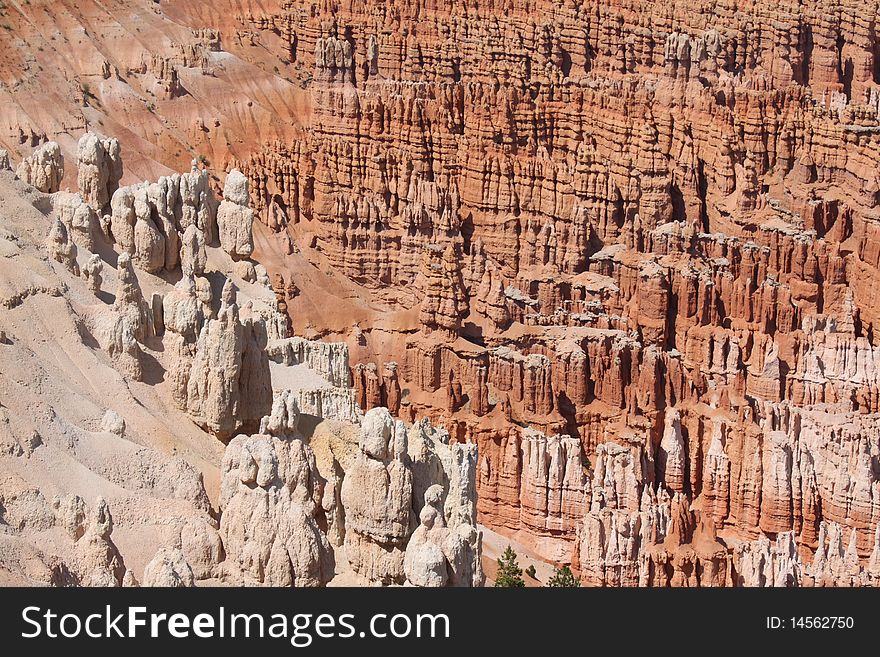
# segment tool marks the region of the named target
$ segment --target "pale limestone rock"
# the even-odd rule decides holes
[[[253,209],[237,205],[224,200],[220,204],[217,215],[218,228],[221,246],[232,258],[249,258],[253,251],[252,229],[253,221]]]
[[[231,436],[240,426],[241,401],[239,384],[244,346],[244,331],[238,315],[238,306],[234,303],[224,303],[215,319],[207,321],[201,329],[187,386],[187,412],[194,422],[222,439]]]
[[[658,467],[661,474],[661,482],[670,490],[676,492],[684,492],[686,484],[686,472],[685,468],[687,455],[681,428],[680,415],[676,409],[668,409],[666,416],[664,430],[658,454]]]
[[[84,520],[84,509],[78,510],[75,506],[70,513],[58,507],[67,501],[59,497],[48,501],[38,488],[13,475],[0,479],[0,504],[3,508],[4,531],[19,532],[32,529],[38,531],[50,529],[57,525],[65,529],[74,541],[75,535]],[[67,522],[62,521],[66,517],[72,519]],[[77,511],[80,516],[77,521]]]
[[[619,509],[638,510],[642,501],[641,488],[642,476],[639,458],[632,448],[612,443],[602,443],[597,448],[595,458],[596,462],[593,475],[591,511],[600,509],[606,506]]]
[[[111,409],[104,414],[101,425],[101,430],[113,434],[120,438],[124,437],[126,425],[124,419],[117,413]]]
[[[113,526],[112,518],[108,505],[102,497],[98,497],[85,533],[76,543],[74,560],[79,577],[80,584],[86,586],[117,587],[122,585],[125,572],[125,565],[119,552],[111,537]]]
[[[345,549],[353,570],[368,580],[387,584],[405,581],[404,564],[404,551],[413,519],[412,502],[413,481],[407,451],[405,428],[401,422],[396,423],[385,408],[374,408],[366,413],[361,427],[360,448],[353,466],[346,472],[341,491],[341,499],[346,516]]]
[[[16,173],[17,177],[43,193],[53,193],[59,191],[61,182],[64,172],[64,157],[58,144],[52,140],[41,145],[29,156],[20,163]]]
[[[409,539],[405,552],[404,567],[408,583],[423,587],[460,586],[479,586],[483,584],[482,571],[475,577],[471,533],[466,529],[468,525],[447,526],[442,509],[444,493],[443,486],[436,483],[427,489],[424,499],[424,506],[419,516],[420,524]]]
[[[97,294],[101,291],[103,267],[103,262],[101,258],[98,254],[93,254],[82,268],[82,274],[86,281],[90,289],[93,293]]]
[[[142,351],[132,327],[123,316],[111,314],[104,321],[102,335],[102,344],[114,362],[119,371],[137,382],[143,379]]]
[[[781,532],[772,542],[766,534],[761,534],[756,540],[738,545],[734,551],[734,565],[738,579],[735,583],[739,586],[750,587],[787,587],[798,586],[802,583],[803,573],[803,566],[797,551],[797,545],[792,532]]]
[[[262,419],[260,425],[260,433],[265,435],[282,436],[289,434],[295,434],[298,430],[300,415],[300,410],[293,395],[288,391],[282,391],[273,399],[271,413]]]
[[[76,495],[57,497],[53,500],[55,524],[63,528],[73,543],[72,556],[68,564],[75,583],[84,586],[120,586],[125,572],[123,560],[111,538],[113,524],[108,505],[102,497],[98,497],[94,507],[90,513],[83,499]]]
[[[177,545],[191,569],[196,580],[202,580],[215,576],[216,567],[223,561],[225,554],[219,532],[212,523],[202,519],[192,519],[181,527]]]
[[[249,203],[246,177],[239,170],[233,169],[228,173],[224,189],[224,198],[221,202],[217,212],[217,222],[221,247],[231,256],[236,259],[249,258],[253,251],[253,237],[252,233],[254,216],[253,210],[249,207]]]
[[[256,282],[256,274],[254,266],[250,261],[243,260],[235,262],[234,269],[234,274],[246,282],[252,283]]]
[[[163,317],[166,330],[177,334],[192,342],[197,339],[203,320],[201,305],[196,295],[195,281],[192,277],[185,275],[175,286],[173,290],[163,297]]]
[[[165,237],[154,222],[152,215],[152,207],[146,187],[140,186],[134,192],[133,203],[136,220],[134,226],[134,240],[132,256],[132,261],[141,269],[150,273],[155,273],[159,271],[165,266],[166,254],[166,242]]]
[[[227,574],[231,579],[277,586],[323,586],[334,576],[334,560],[332,550],[319,522],[323,513],[322,504],[325,483],[318,473],[314,455],[297,430],[299,414],[294,397],[288,393],[281,393],[275,400],[271,414],[263,420],[259,435],[238,435],[227,446],[222,465],[220,533],[227,556]]]
[[[106,156],[109,161],[109,174],[107,182],[107,204],[118,187],[123,176],[124,170],[123,162],[121,152],[121,145],[118,139],[113,137],[103,139],[103,143]]]
[[[72,495],[63,497],[56,496],[53,500],[52,504],[54,511],[56,524],[64,529],[72,540],[77,541],[85,534],[86,509],[84,500],[79,495]]]
[[[132,334],[138,342],[143,342],[148,335],[151,324],[150,312],[132,265],[132,258],[126,253],[121,253],[117,260],[117,287],[113,308],[124,321]]]
[[[162,547],[144,569],[143,586],[150,587],[163,587],[178,588],[194,586],[194,574],[182,551],[176,548]]]
[[[205,319],[209,319],[215,317],[215,312],[212,305],[213,301],[213,293],[210,282],[206,277],[200,276],[196,276],[194,280],[196,296],[200,303],[202,308],[202,314]]]
[[[75,210],[71,220],[71,234],[75,243],[90,252],[94,252],[96,247],[96,242],[97,236],[101,233],[100,222],[94,210],[87,203],[81,203]]]
[[[194,160],[190,173],[180,174],[179,189],[181,203],[179,223],[181,230],[185,231],[190,225],[196,225],[203,234],[207,245],[213,245],[217,239],[217,227],[216,223],[217,203],[209,184],[209,173],[205,170],[199,169]]]
[[[58,216],[68,229],[71,238],[77,246],[91,252],[96,250],[96,241],[101,234],[100,221],[94,209],[84,201],[82,196],[77,193],[59,192],[52,195],[52,204]]]
[[[267,346],[267,353],[270,360],[285,365],[293,365],[304,364],[321,375],[334,387],[349,387],[350,376],[349,371],[349,354],[347,345],[343,343],[331,343],[308,340],[298,336],[288,338],[272,340]]]
[[[80,272],[76,257],[77,253],[77,247],[70,238],[69,232],[60,219],[56,219],[53,223],[50,231],[47,237],[46,244],[52,259],[64,265],[73,275],[78,276]]]
[[[266,326],[267,335],[270,342],[286,339],[290,337],[290,328],[289,317],[279,309],[279,305],[277,300],[269,300],[269,305],[258,308],[251,308],[250,313],[257,315],[265,322]],[[250,300],[246,306],[252,306]],[[267,357],[269,352],[267,343]]]
[[[11,171],[12,169],[8,151],[4,149],[0,149],[0,171]]]
[[[168,353],[169,364],[166,374],[166,380],[170,387],[172,398],[178,408],[187,411],[188,389],[190,373],[195,356],[196,348],[196,341],[189,341],[182,335],[167,331],[164,342]]]
[[[146,187],[147,195],[150,205],[153,210],[152,214],[156,217],[155,224],[164,239],[164,261],[162,266],[168,271],[174,271],[180,262],[180,234],[178,230],[178,220],[177,215],[179,203],[179,175],[160,177],[158,181],[150,184]]]
[[[172,271],[180,264],[186,273],[198,275],[203,273],[206,260],[205,246],[216,241],[216,201],[208,184],[208,172],[195,169],[189,173],[164,176],[155,182],[138,184],[118,189],[111,198],[110,233],[122,249],[131,253],[138,267],[153,273],[163,270]]]
[[[716,538],[712,505],[718,502],[711,495],[721,495],[718,487],[704,491],[705,498],[696,518],[685,493],[671,491],[661,484],[655,491],[646,479],[651,473],[650,463],[639,449],[607,443],[599,445],[589,495],[589,510],[579,525],[573,560],[587,584],[602,586],[720,586],[736,585],[789,586],[801,584],[803,578],[793,533],[779,533],[773,546],[764,538],[754,542],[740,543],[733,552]],[[723,454],[723,429],[716,423],[710,452],[716,463],[705,466],[709,471],[727,476]],[[667,453],[674,453],[675,439],[666,436]],[[667,420],[667,430],[675,428],[675,423]]]
[[[257,284],[267,288],[271,288],[271,281],[268,272],[264,266],[260,264],[254,266],[255,271],[256,279]]]
[[[142,364],[142,353],[139,343],[143,342],[149,334],[152,326],[151,315],[136,277],[128,253],[123,252],[117,259],[117,274],[118,280],[115,300],[113,306],[100,315],[96,329],[96,335],[103,348],[107,350],[119,370],[135,380],[141,380],[143,375]]]
[[[450,586],[482,586],[485,579],[481,564],[482,534],[476,527],[476,491],[477,445],[470,443],[452,443],[448,432],[442,428],[434,427],[425,419],[414,424],[409,430],[407,436],[408,453],[412,463],[414,500],[425,500],[431,498],[446,526],[455,534],[455,550],[446,552],[455,554],[450,573]],[[434,495],[428,495],[429,490],[438,491],[438,485],[440,493],[439,503]]]
[[[111,197],[110,233],[113,239],[122,250],[132,255],[135,251],[135,225],[137,221],[134,205],[134,187],[121,187]]]
[[[196,344],[204,319],[202,305],[196,296],[195,280],[190,276],[184,275],[172,291],[165,295],[162,302],[164,323],[166,330],[164,343],[169,353],[169,366],[165,376],[171,388],[172,397],[180,410],[187,410],[187,387],[196,351]]]
[[[241,320],[235,300],[235,290],[230,280],[224,286],[221,309],[217,318],[206,322],[200,332],[187,385],[186,411],[194,421],[222,439],[231,435],[243,425],[254,425],[270,411],[272,400],[271,382],[266,347],[267,339],[265,321],[249,313]]]
[[[249,202],[248,181],[245,175],[236,169],[232,169],[227,175],[223,191],[223,199],[239,205],[249,206]]]
[[[311,415],[318,418],[335,420],[359,425],[363,418],[363,412],[356,402],[354,390],[350,388],[336,387],[323,387],[319,388],[304,388],[299,390],[299,407],[304,414]]]
[[[205,246],[205,238],[203,232],[194,224],[190,224],[185,230],[181,239],[181,246],[180,259],[182,271],[184,276],[199,276],[204,273],[207,262],[207,256]]]
[[[420,514],[420,524],[410,538],[405,552],[404,567],[408,582],[414,586],[427,587],[441,587],[448,584],[450,564],[443,550],[443,546],[446,536],[446,530],[442,522],[442,517],[436,508],[426,503]]]
[[[78,187],[83,198],[95,211],[101,212],[108,208],[113,193],[117,190],[123,171],[119,141],[115,138],[102,138],[88,131],[79,140],[77,150]]]
[[[818,544],[812,563],[807,571],[813,579],[816,586],[852,587],[866,585],[872,581],[871,566],[872,556],[868,563],[868,571],[862,567],[857,550],[857,538],[855,529],[850,529],[847,543],[845,537],[845,528],[838,523],[822,521],[820,525]],[[875,550],[877,533],[875,529]]]
[[[257,424],[272,408],[273,394],[269,364],[266,348],[268,342],[267,327],[263,317],[253,312],[252,307],[249,302],[242,311],[241,318],[243,337],[243,346],[241,372],[238,380],[241,404],[240,410],[242,423],[249,426]]]

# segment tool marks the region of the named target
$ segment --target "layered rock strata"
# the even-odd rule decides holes
[[[348,347],[291,336],[265,270],[226,251],[209,233],[210,218],[199,213],[214,205],[209,187],[190,205],[192,187],[207,179],[202,170],[116,190],[110,205],[115,212],[131,191],[136,206],[145,201],[149,210],[135,210],[134,252],[123,242],[119,211],[103,224],[97,221],[98,189],[111,184],[89,167],[85,155],[80,162],[82,193],[42,193],[9,172],[0,172],[0,197],[11,213],[0,243],[2,312],[0,335],[2,365],[0,383],[0,520],[7,529],[0,554],[0,580],[66,586],[196,586],[205,584],[319,586],[334,583],[405,583],[404,557],[415,530],[415,512],[428,500],[439,513],[448,570],[442,585],[482,586],[481,535],[476,526],[475,447],[451,443],[448,433],[425,422],[409,427],[380,408],[364,414],[349,383]],[[164,266],[154,272],[138,240],[137,223],[145,218],[164,227]],[[170,259],[168,249],[182,222],[186,223],[182,245],[197,245]],[[81,496],[85,490],[106,493],[119,511],[113,518],[103,495],[89,507]],[[425,560],[417,558],[413,579],[424,582]],[[91,135],[85,135],[83,152],[97,149]],[[383,503],[369,503],[386,482]],[[50,503],[42,490],[60,491]],[[378,554],[391,545],[391,560]]]
[[[295,47],[294,62],[312,71],[310,122],[298,140],[274,143],[237,165],[250,179],[251,201],[262,223],[299,248],[295,269],[310,280],[288,304],[293,320],[349,344],[359,405],[386,406],[408,422],[424,416],[447,427],[456,440],[480,446],[479,520],[530,545],[551,560],[573,562],[585,505],[571,502],[594,472],[603,443],[639,449],[646,463],[637,485],[676,498],[692,528],[669,539],[716,551],[716,539],[730,545],[793,532],[798,553],[816,551],[820,524],[833,522],[853,531],[861,564],[870,557],[877,517],[876,473],[866,465],[878,456],[876,311],[878,196],[878,83],[872,19],[856,20],[863,11],[845,3],[728,6],[704,4],[679,13],[647,2],[566,9],[543,1],[479,7],[467,2],[468,22],[448,8],[395,6],[377,15],[358,7],[328,7],[312,13],[296,2],[245,17],[259,34],[274,31]],[[326,271],[347,277],[359,297],[379,306],[377,312],[361,312],[355,332],[311,309],[332,284]],[[548,436],[548,449],[530,431]]]

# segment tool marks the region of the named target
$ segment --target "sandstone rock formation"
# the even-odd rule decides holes
[[[168,376],[174,401],[181,409],[186,409],[190,373],[195,356],[197,341],[205,321],[204,309],[197,296],[196,284],[191,275],[184,274],[173,290],[164,296],[162,309],[168,347],[173,356]]]
[[[152,587],[177,588],[190,587],[194,586],[194,578],[192,570],[179,549],[161,548],[146,566],[144,572],[143,586]]]
[[[182,261],[187,270],[199,275],[204,269],[203,245],[213,243],[216,235],[216,201],[208,185],[208,173],[193,162],[191,172],[162,177],[156,182],[138,184],[119,188],[113,193],[110,203],[111,211],[109,227],[113,239],[122,250],[129,253],[139,268],[151,273],[157,273],[164,269],[172,272]],[[195,225],[195,232],[186,230]]]
[[[352,568],[368,580],[385,584],[404,583],[404,560],[406,543],[412,529],[413,517],[412,503],[413,487],[413,476],[407,451],[406,432],[402,422],[395,422],[386,409],[376,408],[365,414],[361,429],[358,456],[342,483],[341,501],[346,513],[345,546]]]
[[[85,201],[97,212],[103,212],[109,208],[110,200],[117,189],[123,174],[123,168],[119,141],[115,138],[102,138],[92,133],[87,133],[80,138],[77,148],[77,179],[80,193]]]
[[[102,234],[100,222],[94,209],[84,201],[82,195],[64,192],[60,192],[52,195],[52,204],[56,211],[59,218],[67,228],[74,243],[89,252],[94,252]]]
[[[122,370],[136,380],[140,380],[143,375],[141,345],[151,333],[152,322],[151,314],[128,254],[123,252],[117,259],[117,289],[112,309],[104,316],[102,324],[99,328],[106,349]]]
[[[118,549],[112,540],[113,522],[107,503],[102,497],[98,497],[93,507],[89,509],[83,499],[77,495],[57,497],[51,503],[52,523],[64,531],[72,545],[70,558],[63,566],[63,581],[53,582],[62,585],[113,587],[121,586],[126,572],[126,568]],[[38,503],[46,504],[44,500],[38,498]]]
[[[317,470],[314,454],[298,432],[299,411],[295,399],[289,395],[280,395],[274,401],[271,415],[265,419],[259,433],[251,436],[239,435],[227,445],[222,465],[221,502],[222,515],[220,531],[229,564],[239,569],[243,576],[257,582],[277,586],[322,586],[333,578],[334,559],[326,536],[320,527],[318,516],[323,516],[322,502],[324,482]]]
[[[27,157],[22,160],[17,169],[16,174],[22,180],[42,192],[50,193],[59,191],[64,171],[64,157],[58,144],[50,141],[43,144],[36,149]]]
[[[265,351],[265,325],[259,320],[241,321],[232,282],[228,280],[224,285],[220,309],[216,318],[206,321],[198,337],[187,383],[186,410],[193,420],[221,439],[229,437],[243,425],[256,422],[266,413],[271,402],[271,390],[268,386],[268,358]]]
[[[249,206],[248,180],[240,171],[233,169],[227,175],[224,187],[224,195],[217,211],[217,222],[221,247],[233,258],[247,258],[253,253],[253,239],[252,235],[253,219],[253,212]]]
[[[474,558],[470,533],[476,533],[476,529],[460,523],[455,527],[447,527],[442,506],[444,491],[440,484],[432,484],[425,493],[425,503],[419,515],[419,526],[409,539],[404,556],[404,569],[408,583],[419,587],[464,586],[478,586],[482,584],[481,574],[474,571],[479,568],[479,560]],[[458,528],[466,530],[461,532]]]
[[[93,254],[82,268],[81,272],[92,292],[97,293],[101,292],[103,266],[103,262],[98,254]]]
[[[136,585],[192,585],[194,580],[219,580],[225,555],[201,472],[219,469],[221,457],[204,439],[206,435],[174,410],[173,396],[165,397],[164,373],[176,373],[173,345],[177,337],[194,345],[203,323],[214,315],[210,287],[188,278],[177,288],[134,268],[129,252],[112,253],[99,225],[79,220],[80,215],[94,221],[96,214],[78,194],[33,192],[9,173],[0,181],[0,196],[10,213],[2,235],[3,306],[3,372],[19,371],[24,380],[45,382],[37,387],[19,385],[18,380],[0,374],[0,471],[4,548],[0,557],[1,582],[102,586]],[[263,400],[266,411],[271,403],[265,330],[253,313],[242,321],[242,363],[251,376],[238,382],[246,400]],[[256,293],[263,312],[271,316],[276,302],[270,290]],[[257,423],[264,412],[259,402],[243,406],[242,414]],[[40,491],[47,487],[62,493],[50,504]],[[78,255],[94,246],[99,252],[80,256],[84,281],[79,278]],[[82,498],[98,490],[99,498],[91,508]],[[104,278],[115,293],[101,289]],[[186,291],[182,300],[174,299],[180,288]],[[137,574],[125,567],[133,559]],[[120,510],[111,518],[110,505]],[[181,447],[187,458],[174,454]],[[121,549],[115,541],[122,531]]]
[[[77,246],[70,236],[80,207],[92,219],[97,215],[76,193],[33,194],[9,173],[0,182],[0,196],[12,211],[0,251],[4,274],[2,332],[3,373],[15,370],[6,361],[32,353],[18,368],[24,376],[47,382],[35,396],[0,374],[0,511],[10,544],[0,552],[0,581],[99,586],[190,586],[208,583],[321,586],[341,577],[362,584],[371,582],[404,583],[404,555],[414,529],[415,492],[441,514],[446,584],[461,586],[482,585],[480,534],[476,526],[476,446],[451,443],[449,434],[423,421],[410,429],[378,408],[366,419],[350,386],[348,346],[291,337],[264,269],[242,268],[221,249],[208,245],[204,231],[192,222],[203,239],[175,268],[176,285],[135,266],[136,259],[113,234],[92,233],[94,249],[78,274]],[[102,496],[90,509],[79,492],[65,493],[49,503],[41,492],[43,462],[62,473],[53,488],[109,492],[119,505],[126,557],[134,559],[133,569],[111,536],[118,526]],[[320,466],[310,443],[326,431],[365,436],[360,459],[351,460],[345,442],[324,446]],[[393,476],[382,504],[370,503],[363,486],[376,482],[377,467]],[[201,471],[219,475],[218,508],[213,510]],[[307,435],[300,433],[299,399],[308,401]],[[150,200],[149,184],[135,187],[136,201]],[[60,360],[56,345],[38,337],[54,334],[64,347]],[[217,438],[229,441],[223,456],[216,452]],[[211,288],[214,280],[224,284],[217,300]],[[393,381],[394,365],[388,364],[387,379]],[[407,455],[407,442],[412,441],[414,460]],[[56,463],[75,461],[73,470]],[[381,553],[391,544],[391,560]],[[401,392],[388,385],[394,399]],[[105,278],[114,293],[103,290]]]
[[[77,260],[77,247],[70,238],[70,234],[67,228],[61,220],[56,218],[47,237],[46,244],[52,259],[60,263],[74,275],[79,275],[79,266]]]
[[[416,586],[429,587],[441,587],[446,585],[449,580],[449,571],[452,565],[443,550],[446,534],[442,516],[436,507],[426,503],[421,512],[419,518],[420,524],[413,534],[407,546],[404,561],[404,568],[408,582]]]

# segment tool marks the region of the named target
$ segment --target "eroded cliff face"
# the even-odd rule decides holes
[[[428,417],[479,448],[478,520],[534,547],[548,559],[578,564],[595,584],[730,584],[758,581],[736,562],[754,541],[792,536],[778,553],[812,560],[824,524],[838,526],[865,566],[874,548],[880,508],[877,378],[878,191],[880,68],[877,61],[876,9],[850,3],[589,3],[579,6],[540,2],[386,4],[381,7],[318,7],[292,0],[277,9],[245,12],[240,18],[258,34],[278,34],[289,44],[291,61],[311,72],[311,120],[298,140],[271,144],[237,165],[248,177],[258,220],[279,237],[266,257],[298,290],[287,298],[295,327],[349,342],[358,401],[363,407],[386,406],[404,420]],[[633,453],[624,504],[596,498],[603,463],[619,445]],[[610,536],[627,534],[634,570],[599,576],[595,563]],[[349,278],[344,311],[328,311],[315,302],[314,290],[332,290],[337,275]],[[772,582],[806,579],[771,575]]]
[[[317,5],[300,1],[195,3],[172,0],[150,8],[137,26],[85,1],[53,15],[21,8],[8,34],[25,65],[12,69],[4,144],[12,151],[19,177],[54,200],[46,254],[100,293],[102,275],[119,284],[114,311],[95,334],[124,376],[149,381],[152,352],[143,350],[158,326],[170,361],[163,365],[174,405],[206,431],[225,440],[241,432],[261,455],[294,458],[258,425],[271,403],[261,373],[270,370],[274,396],[287,389],[301,410],[330,422],[317,431],[315,463],[330,487],[301,505],[341,552],[354,548],[355,571],[370,581],[424,583],[461,581],[476,540],[418,480],[412,431],[404,441],[396,421],[442,427],[443,441],[473,466],[475,506],[464,525],[484,524],[531,547],[548,560],[571,564],[596,585],[843,585],[876,583],[880,571],[880,349],[874,336],[880,278],[880,68],[876,2],[595,2],[578,5],[539,1]],[[370,504],[348,533],[340,510],[347,471],[367,480],[371,471],[394,472],[394,517],[372,517]],[[50,63],[65,83],[36,86],[35,67],[49,56],[21,36],[44,24],[57,24],[57,37],[74,56]],[[272,310],[250,307],[208,283],[209,260],[221,258],[235,282],[269,291]],[[126,179],[117,168],[118,144],[108,137],[80,139],[82,125],[99,129],[133,150],[135,171],[165,176],[153,184]],[[133,266],[153,277],[181,271],[181,281],[157,299],[137,290],[126,271]],[[384,447],[361,447],[356,427],[381,406]],[[229,578],[289,577],[262,552]],[[211,191],[224,185],[199,167],[172,176],[201,152],[228,174],[222,202]],[[156,576],[188,582],[175,554],[162,554]],[[112,236],[122,265],[83,258],[103,242]],[[273,479],[257,488],[285,505],[290,485]],[[286,529],[266,529],[267,554],[280,555]],[[57,115],[36,112],[45,86],[52,86]],[[120,48],[131,31],[142,35],[135,50]],[[76,41],[83,25],[100,50]],[[448,497],[455,482],[433,468]],[[67,181],[82,188],[79,196],[56,191]],[[392,555],[386,562],[368,557],[378,545]]]
[[[57,144],[49,141],[26,166],[0,171],[0,201],[9,215],[0,232],[0,434],[0,583],[70,586],[192,586],[200,584],[299,586],[387,583],[427,586],[482,586],[481,535],[475,521],[476,448],[450,443],[449,434],[424,422],[408,427],[380,407],[363,414],[350,384],[347,345],[312,341],[292,335],[265,268],[248,257],[253,234],[246,180],[233,170],[227,177],[222,203],[206,184],[209,173],[194,161],[189,172],[118,188],[123,166],[118,142],[86,132],[76,162],[79,192],[40,190],[43,181],[64,179],[64,164]],[[434,513],[430,535],[416,529],[416,512],[428,503]],[[393,543],[392,561],[376,556]],[[383,489],[387,467],[396,477]]]

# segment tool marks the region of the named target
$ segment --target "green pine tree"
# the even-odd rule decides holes
[[[513,549],[508,545],[502,556],[497,560],[498,568],[495,584],[496,587],[506,587],[517,588],[524,587],[525,583],[522,577],[522,571],[517,562],[517,556]]]
[[[580,587],[580,578],[575,578],[569,566],[565,565],[560,568],[556,568],[552,577],[548,580],[547,585],[549,587],[565,587],[569,588]]]

